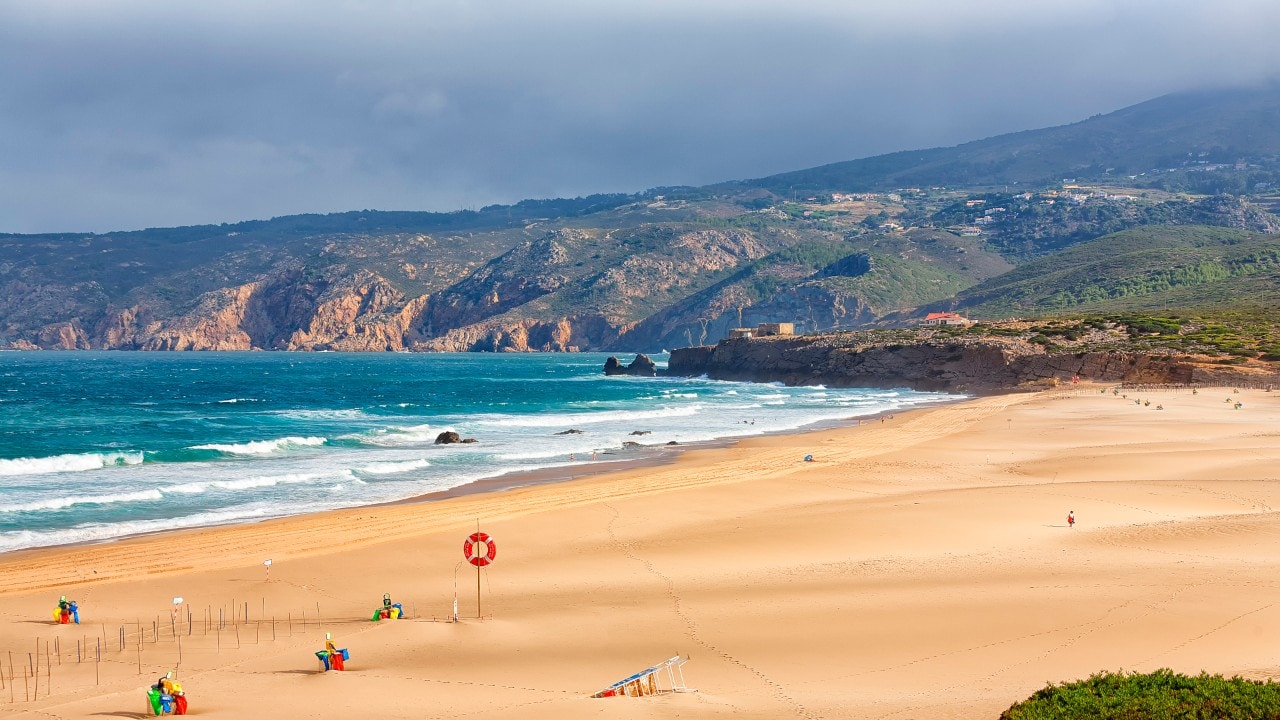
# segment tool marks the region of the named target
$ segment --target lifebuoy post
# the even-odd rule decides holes
[[[463,549],[465,559],[476,567],[477,579],[477,618],[482,620],[481,603],[481,584],[480,569],[489,564],[496,558],[496,545],[492,537],[479,530],[479,521],[477,518],[477,531],[469,536],[464,540]]]

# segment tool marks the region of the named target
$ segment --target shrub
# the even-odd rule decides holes
[[[1280,717],[1280,684],[1204,674],[1191,678],[1163,668],[1150,674],[1098,673],[1085,680],[1059,685],[1051,684],[1024,701],[1013,705],[1000,716],[1000,720],[1075,720],[1081,718],[1096,720],[1187,720],[1209,718],[1224,720],[1274,720]]]

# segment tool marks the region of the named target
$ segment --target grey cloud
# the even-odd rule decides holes
[[[1218,2],[1087,0],[1072,3],[980,2],[766,2],[755,0],[572,2],[374,2],[183,3],[154,1],[43,3],[29,0],[0,6],[0,231],[105,230],[364,208],[445,210],[523,199],[745,178],[900,149],[951,144],[1007,131],[1069,122],[1183,88],[1270,78],[1280,69],[1280,50],[1266,34],[1280,23],[1280,5],[1254,0]]]

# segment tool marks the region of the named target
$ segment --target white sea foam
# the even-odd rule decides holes
[[[323,445],[327,440],[322,437],[287,437],[278,439],[232,444],[208,444],[192,446],[188,449],[201,450],[209,450],[236,455],[268,455],[292,447],[299,447]]]
[[[358,472],[376,475],[402,473],[431,466],[427,459],[416,459],[407,461],[395,462],[377,462],[366,465],[357,469]]]
[[[15,549],[100,541],[132,535],[182,528],[206,526],[266,518],[285,513],[272,513],[267,507],[252,507],[199,513],[178,518],[106,523],[88,523],[65,529],[37,531],[25,530],[0,532],[0,552]]]
[[[293,473],[277,476],[259,476],[230,480],[216,480],[191,482],[168,486],[160,488],[160,492],[168,494],[200,494],[213,489],[237,491],[276,486],[286,484],[298,484],[311,482],[324,476],[317,474]]]
[[[426,424],[410,426],[393,426],[381,429],[374,434],[357,434],[346,436],[358,440],[362,443],[385,447],[389,447],[427,443],[433,443],[439,433],[450,428]]]
[[[363,410],[357,409],[296,409],[290,410],[274,411],[272,415],[289,419],[309,421],[318,420],[344,420],[361,419],[369,417]]]
[[[94,504],[99,505],[145,501],[152,501],[164,499],[161,492],[155,489],[151,490],[123,493],[85,496],[71,496],[53,497],[25,503],[17,503],[0,505],[0,513],[29,512],[56,510],[78,505]]]
[[[619,410],[585,413],[545,414],[522,416],[499,416],[495,418],[476,421],[477,426],[518,427],[552,427],[627,421],[643,419],[687,417],[698,415],[702,411],[704,406],[698,402],[684,406],[669,406],[652,410]]]
[[[106,452],[96,453],[68,454],[36,458],[31,457],[11,459],[0,459],[0,476],[14,476],[97,470],[106,467],[141,464],[144,458],[142,452]]]

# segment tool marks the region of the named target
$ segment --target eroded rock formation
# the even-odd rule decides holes
[[[656,363],[645,354],[638,354],[631,363],[625,366],[614,356],[608,358],[604,366],[604,374],[609,375],[624,375],[652,377],[657,374]]]

